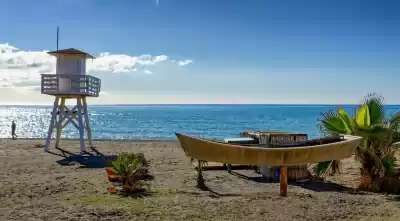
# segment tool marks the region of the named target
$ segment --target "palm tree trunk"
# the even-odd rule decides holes
[[[370,189],[372,182],[372,174],[371,174],[367,171],[365,169],[361,168],[361,181],[358,187],[358,189],[365,190]]]

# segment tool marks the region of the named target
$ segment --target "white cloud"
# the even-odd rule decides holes
[[[110,94],[109,93],[104,91],[100,91],[99,96],[109,96]]]
[[[144,72],[146,74],[152,74],[153,72],[147,69],[145,69]]]
[[[51,74],[55,72],[56,59],[52,56],[48,55],[46,50],[40,51],[27,51],[21,50],[16,47],[6,43],[4,44],[0,44],[0,87],[23,87],[36,86],[40,85],[40,74]],[[169,57],[166,55],[159,55],[155,56],[146,54],[138,56],[134,56],[123,54],[112,54],[108,52],[102,52],[97,58],[92,61],[88,60],[87,65],[87,73],[128,73],[140,70],[148,74],[153,73],[147,68],[168,61]],[[191,60],[174,62],[181,67],[192,62]]]
[[[164,55],[155,56],[147,55],[136,56],[132,56],[121,54],[111,54],[107,52],[104,52],[92,62],[87,62],[87,72],[104,72],[119,73],[134,72],[145,67],[155,65],[162,62],[168,60],[168,56]]]
[[[28,86],[26,87],[29,91],[40,92],[41,91],[41,87],[39,86]]]
[[[185,66],[194,62],[191,60],[182,60],[180,61],[174,61],[180,66]]]

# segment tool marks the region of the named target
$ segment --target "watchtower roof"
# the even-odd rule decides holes
[[[90,58],[95,59],[95,57],[87,53],[73,48],[68,48],[70,49],[65,49],[53,51],[47,52],[49,54],[54,56],[55,55],[60,54],[77,55],[83,55],[87,58]]]

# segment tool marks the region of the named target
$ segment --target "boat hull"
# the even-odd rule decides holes
[[[351,157],[357,147],[361,141],[363,137],[351,136],[345,136],[343,141],[332,143],[319,145],[299,147],[272,148],[243,146],[239,145],[220,143],[196,138],[177,133],[175,133],[183,149],[188,156],[199,160],[232,164],[239,164],[265,166],[296,165],[344,159]]]

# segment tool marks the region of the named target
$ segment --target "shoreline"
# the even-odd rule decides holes
[[[117,142],[143,142],[147,143],[152,142],[161,143],[165,142],[170,143],[177,143],[178,141],[179,140],[157,139],[152,140],[150,139],[142,139],[144,140],[138,139],[92,139],[93,142],[102,142],[106,141]],[[46,141],[46,139],[44,138],[19,138],[13,141],[37,141],[41,140]],[[75,138],[64,138],[59,141],[61,141],[65,140],[66,141],[79,141],[79,139]],[[8,140],[12,141],[14,139],[10,138],[0,138],[0,140]],[[51,139],[51,141],[55,141],[55,139]],[[87,142],[87,139],[85,139],[85,142]]]

